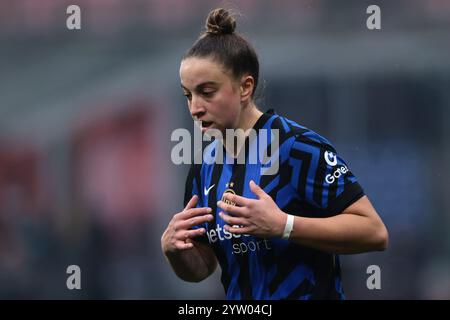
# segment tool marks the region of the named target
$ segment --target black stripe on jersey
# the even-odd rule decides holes
[[[253,128],[256,132],[256,134],[258,141],[258,146],[259,148],[264,147],[259,139],[259,134],[260,134],[259,130],[261,130],[270,118],[271,116],[266,113],[265,112],[258,120],[255,124]],[[262,163],[267,163],[268,161],[271,157],[275,150],[273,150],[271,141],[269,140],[267,136],[272,137],[272,134],[266,133],[266,138],[265,136],[267,146],[263,153],[260,149],[259,151],[259,155],[262,155],[263,157],[264,158],[260,159]],[[274,125],[277,121],[279,122],[279,126],[281,126],[281,123],[278,116],[272,122],[270,127],[265,129],[266,130],[268,131],[274,129]],[[246,157],[248,157],[249,147],[246,147]],[[279,142],[279,146],[281,146],[281,142]],[[277,138],[280,138],[280,134],[279,137]],[[277,128],[276,125],[275,128]],[[248,137],[247,140],[249,140]]]
[[[364,193],[361,187],[357,181],[355,182],[350,181],[349,177],[354,177],[350,170],[343,176],[344,182],[342,194],[338,195],[337,194],[339,183],[338,179],[329,187],[328,202],[329,211],[331,215],[337,214],[343,211],[345,208],[364,195]]]
[[[289,300],[298,300],[300,297],[310,293],[313,292],[314,286],[309,280],[310,279],[304,279],[300,284],[300,285],[295,288],[289,295],[286,299]]]
[[[307,202],[303,201],[299,201],[298,199],[294,198],[283,208],[283,211],[289,214],[297,215],[297,216],[313,218],[322,217],[326,217],[331,216],[323,209],[312,205]]]
[[[358,182],[355,182],[346,186],[343,193],[342,193],[331,203],[328,211],[333,215],[341,213],[346,208],[358,200],[365,195],[364,191]]]
[[[290,183],[290,181],[292,173],[292,168],[289,164],[288,160],[279,166],[279,175],[274,177],[272,176],[267,175],[261,176],[259,185],[263,189],[278,177],[279,178],[279,182],[278,183],[273,189],[268,192],[268,195],[275,201],[276,201],[277,193],[288,184]]]
[[[338,187],[338,184],[336,180],[335,182],[330,185],[329,184],[328,191],[328,205],[329,209],[331,204],[332,205],[334,201],[335,203],[337,191]]]
[[[319,152],[319,160],[317,168],[315,175],[314,183],[313,198],[314,202],[318,204],[321,208],[322,206],[322,198],[324,189],[324,185],[327,167],[327,164],[324,157],[325,151],[322,147]]]
[[[290,274],[292,270],[296,267],[301,260],[301,255],[297,254],[292,254],[295,249],[295,244],[290,243],[279,257],[277,257],[277,273],[269,284],[269,293],[271,297],[274,294],[279,285],[282,283],[286,276]]]
[[[312,294],[312,299],[328,299],[336,297],[333,278],[335,274],[333,267],[333,255],[306,247],[290,243],[283,253],[278,259],[277,268],[277,272],[271,283],[269,285],[269,291],[270,295],[274,294],[279,286],[300,262],[311,268],[314,272],[314,277],[315,285],[311,286],[303,285],[304,280],[288,295],[288,299],[297,299],[301,296],[307,294]]]
[[[281,147],[285,142],[287,140],[293,136],[298,134],[298,132],[295,132],[290,126],[290,130],[291,131],[287,132],[282,124],[282,122],[281,117],[276,117],[272,122],[270,128],[267,128],[267,130],[278,130],[278,140],[279,138],[278,146],[279,150],[277,151],[281,152]],[[270,158],[274,152],[276,150],[273,150],[271,141],[267,141],[267,147],[264,153],[262,153],[264,157],[263,156],[262,162],[266,163]],[[279,158],[281,155],[281,153],[279,153]]]
[[[335,201],[337,193],[338,185],[338,179],[336,179],[336,181],[328,186],[328,199],[327,206],[329,209],[331,204]],[[336,167],[334,167],[330,173],[332,175]]]
[[[246,300],[253,300],[252,289],[249,272],[249,263],[247,254],[236,254],[235,256],[238,263],[240,267],[240,271],[238,277],[238,284],[240,289],[241,295],[241,299]],[[235,163],[233,166],[232,175],[230,181],[234,183],[233,189],[237,195],[242,195],[244,187],[246,166],[245,164],[239,164]],[[238,238],[232,237],[232,245],[239,244],[240,241],[243,241],[243,237]],[[248,151],[248,139],[246,139],[245,143],[245,147]]]
[[[218,260],[222,268],[221,281],[224,287],[226,293],[228,289],[231,279],[230,275],[228,273],[228,263],[225,252],[223,250],[220,245],[220,241],[216,241],[212,246]],[[217,157],[216,159],[212,173],[210,185],[216,185],[216,188],[218,188],[220,178],[222,174],[223,168],[223,164],[218,164]],[[208,199],[208,205],[212,210],[212,212],[215,213],[217,208],[217,192],[210,192]],[[208,230],[215,229],[217,224],[217,218],[216,214],[214,214],[214,220],[208,223]]]
[[[287,132],[283,125],[280,117],[278,116],[272,121],[271,128],[276,129],[278,129],[280,131],[280,135],[284,135],[288,133]]]
[[[302,161],[300,171],[298,182],[297,186],[295,186],[296,189],[301,198],[301,199],[305,199],[306,195],[306,191],[307,177],[308,173],[311,163],[312,156],[310,153],[301,151],[296,149],[291,148],[291,156],[294,158]]]
[[[310,144],[319,148],[320,150],[319,161],[316,172],[315,177],[314,185],[313,198],[314,202],[322,208],[322,196],[324,191],[324,187],[325,177],[327,173],[327,167],[326,162],[324,156],[325,151],[330,151],[337,154],[335,149],[331,146],[327,144],[322,144],[307,137],[302,136],[300,141]],[[338,187],[337,181],[328,186],[327,207],[335,200]],[[332,215],[328,213],[327,216]]]
[[[201,189],[200,188],[200,171],[201,165],[196,164],[192,164],[190,167],[187,177],[185,186],[184,203],[183,208],[185,208],[187,204],[192,197],[193,188],[193,184],[194,178],[195,178],[197,185],[197,189],[200,194]],[[200,200],[200,196],[199,194],[199,198]]]
[[[295,134],[290,133],[280,136],[279,148],[279,152],[278,159],[275,160],[278,165],[279,171],[278,169],[279,174],[274,176],[270,175],[261,175],[259,186],[263,189],[278,177],[279,181],[276,187],[275,187],[268,193],[272,198],[275,202],[278,191],[285,187],[286,185],[290,183],[292,174],[292,168],[289,164],[289,156],[284,163],[280,163],[281,157],[282,157],[281,152],[281,147],[285,142]]]
[[[202,197],[201,196],[201,186],[200,175],[201,165],[199,164],[192,164],[189,171],[186,181],[184,199],[184,204],[183,208],[185,208],[188,202],[189,202],[193,195],[193,184],[195,180],[197,190],[199,194],[197,195],[199,199],[198,201],[200,202]],[[208,239],[205,233],[204,235],[197,236],[194,240],[204,243],[209,243]]]
[[[267,175],[261,175],[260,177],[259,186],[263,189],[278,177],[277,174],[275,177]],[[270,191],[269,191],[268,195],[271,196],[274,200],[275,202],[276,197],[277,187],[280,185],[278,184],[277,186]]]
[[[212,173],[211,180],[209,185],[212,186],[212,185],[216,185],[216,189],[218,187],[218,183],[222,174],[223,166],[222,164],[218,164],[216,160],[216,163],[214,163],[214,167]],[[217,208],[217,192],[210,192],[208,198],[208,205],[212,210],[212,212],[216,212]],[[215,227],[217,223],[216,219],[216,215],[214,215],[214,219],[210,222],[208,224],[209,229],[214,228],[216,228]]]
[[[318,251],[316,258],[314,270],[316,283],[313,290],[313,294],[312,299],[338,299],[339,296],[336,292],[334,278],[336,270],[334,268],[334,254],[331,254]]]

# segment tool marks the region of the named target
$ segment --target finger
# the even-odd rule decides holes
[[[201,236],[205,233],[205,228],[200,228],[198,229],[188,230],[185,235],[185,240],[192,239]]]
[[[183,211],[187,210],[191,208],[194,208],[196,205],[198,201],[198,197],[197,195],[193,195],[189,202],[187,204]]]
[[[244,217],[247,216],[246,213],[246,208],[244,207],[240,207],[228,204],[222,201],[218,201],[217,204],[217,206],[221,208],[224,211],[230,213],[232,213],[236,215]]]
[[[245,226],[249,223],[248,222],[247,220],[243,218],[233,217],[224,213],[225,212],[220,212],[219,214],[222,219],[229,225],[234,225]]]
[[[251,180],[249,184],[250,188],[250,189],[259,199],[267,195],[263,189],[259,186],[252,180]]]
[[[237,195],[230,193],[226,193],[223,195],[223,199],[226,200],[230,201],[241,207],[248,206],[248,205],[251,200],[247,198]]]
[[[183,250],[192,249],[194,246],[194,244],[190,242],[187,242],[187,243],[183,241],[178,241],[175,243],[175,247],[179,250]]]
[[[197,229],[191,231],[193,232],[189,234],[188,239],[185,240],[188,242],[192,239],[194,239],[201,236],[205,234],[206,230],[205,228],[201,228]]]
[[[205,228],[198,228],[200,229],[187,230],[183,230],[176,233],[175,237],[176,241],[186,241],[187,239],[191,239],[202,235],[205,232]]]
[[[211,221],[214,219],[213,215],[209,214],[207,214],[207,215],[195,217],[184,221],[180,222],[177,227],[180,229],[182,229],[186,230],[191,228],[197,225],[199,225],[203,223]]]
[[[212,209],[208,207],[202,207],[198,208],[192,208],[182,212],[179,216],[183,219],[188,219],[195,216],[208,214],[212,212]]]
[[[233,234],[250,234],[251,230],[250,227],[233,227],[228,225],[224,225],[224,229],[228,232],[232,233]]]

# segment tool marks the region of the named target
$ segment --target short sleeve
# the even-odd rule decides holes
[[[304,207],[310,208],[314,211],[320,212],[327,217],[341,213],[346,208],[363,196],[364,192],[357,180],[350,170],[347,164],[338,154],[334,147],[325,139],[318,135],[314,137],[297,136],[291,147],[289,157],[289,163],[292,170],[291,183]]]

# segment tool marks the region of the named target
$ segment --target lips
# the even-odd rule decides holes
[[[213,123],[214,122],[208,121],[202,121],[202,128],[209,128]]]

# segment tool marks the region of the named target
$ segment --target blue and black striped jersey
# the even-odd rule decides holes
[[[186,179],[184,206],[195,193],[200,198],[197,207],[211,206],[215,217],[213,221],[197,227],[204,227],[207,231],[205,235],[196,239],[209,243],[214,251],[222,270],[222,282],[228,299],[344,299],[341,280],[339,256],[303,246],[278,238],[263,239],[248,235],[235,235],[223,230],[224,222],[219,215],[220,209],[216,204],[222,197],[225,192],[230,192],[249,198],[257,198],[248,187],[251,179],[272,197],[280,209],[289,214],[306,217],[328,217],[341,213],[344,209],[364,195],[363,190],[345,163],[328,140],[316,133],[270,110],[261,116],[253,127],[257,132],[261,129],[279,129],[279,153],[268,152],[272,164],[278,160],[278,172],[273,175],[262,174],[267,163],[258,158],[256,162],[245,161],[244,165],[227,160],[228,154],[224,151],[222,164],[204,158],[202,164],[193,164]],[[245,143],[246,159],[253,153],[260,152],[260,135],[253,138],[247,138]],[[220,142],[216,140],[209,144],[203,154],[215,157],[215,148]]]

